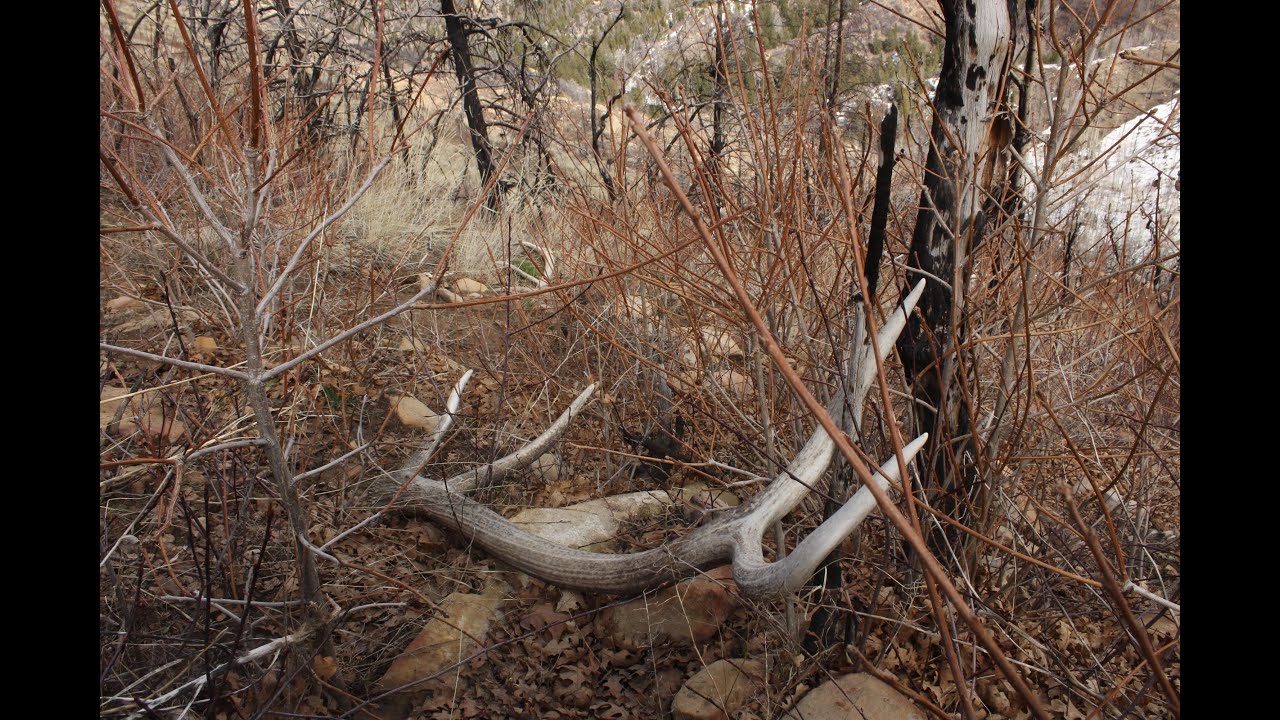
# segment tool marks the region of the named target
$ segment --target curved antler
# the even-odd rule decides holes
[[[716,565],[732,562],[737,584],[749,597],[785,593],[803,584],[831,550],[877,507],[868,487],[861,488],[843,507],[806,537],[784,560],[765,562],[761,540],[766,529],[794,509],[816,485],[833,459],[834,442],[820,426],[790,463],[756,498],[662,547],[631,554],[596,553],[567,547],[534,536],[463,493],[482,483],[490,484],[530,464],[554,443],[589,400],[597,385],[588,386],[543,434],[507,457],[444,481],[394,474],[375,481],[371,493],[375,499],[395,510],[419,512],[464,534],[467,538],[510,565],[554,585],[592,592],[629,593],[686,576]],[[922,280],[881,328],[877,339],[882,357],[873,357],[870,345],[855,348],[850,368],[850,387],[834,397],[827,408],[835,414],[849,401],[851,407],[859,408],[875,375],[875,367],[893,347],[925,285]],[[900,481],[897,459],[889,458],[873,479],[885,489]],[[928,438],[924,434],[903,447],[903,456],[909,464]]]

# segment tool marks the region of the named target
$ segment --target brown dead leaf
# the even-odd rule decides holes
[[[584,708],[594,699],[594,692],[588,685],[589,679],[579,666],[569,665],[560,668],[558,672],[559,681],[555,690],[555,695],[562,700],[573,707]]]
[[[611,702],[592,705],[590,709],[594,717],[604,720],[622,720],[631,717],[630,713],[622,707]]]
[[[603,663],[608,667],[623,669],[628,668],[639,662],[644,658],[644,654],[637,651],[626,648],[622,648],[614,649],[606,647],[599,651]]]
[[[478,716],[482,711],[481,707],[470,694],[462,696],[459,704],[459,708],[462,712],[464,718],[470,718]]]
[[[1151,631],[1158,637],[1165,639],[1171,639],[1177,634],[1178,628],[1178,624],[1170,615],[1165,615],[1156,621],[1151,627]]]
[[[543,603],[534,607],[521,623],[531,630],[546,630],[554,640],[558,640],[568,627],[568,623],[564,622],[571,616],[564,613],[558,612],[548,603]]]
[[[1064,620],[1059,620],[1055,626],[1055,632],[1054,645],[1061,651],[1067,651],[1071,643],[1073,631],[1069,623]]]
[[[555,607],[556,611],[562,613],[570,613],[584,606],[585,601],[581,594],[575,591],[569,590],[562,590],[560,597]]]
[[[554,657],[566,655],[566,651],[570,650],[575,645],[570,635],[565,637],[552,640],[543,646],[541,650],[542,654],[548,657]],[[564,660],[574,660],[575,658],[565,656]]]
[[[332,656],[315,656],[312,661],[312,669],[320,679],[327,681],[336,674],[338,667],[337,659]]]
[[[614,674],[609,674],[604,681],[603,686],[607,694],[614,696],[620,696],[624,691],[621,679]]]

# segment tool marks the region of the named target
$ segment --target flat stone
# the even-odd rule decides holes
[[[752,386],[751,380],[743,374],[731,369],[723,369],[716,372],[713,377],[716,384],[728,391],[731,395],[735,395],[739,397],[745,397],[750,393]]]
[[[104,386],[102,393],[102,398],[100,402],[100,429],[106,429],[113,418],[116,411],[120,405],[126,401],[124,396],[130,395],[129,389],[117,386]]]
[[[103,390],[100,406],[100,429],[107,429],[121,403],[130,403],[122,415],[118,428],[120,435],[128,435],[140,431],[150,436],[162,436],[174,443],[186,433],[184,424],[165,411],[158,399],[150,394],[133,394],[126,388],[115,386],[105,386]]]
[[[742,659],[721,659],[704,668],[687,681],[674,698],[672,709],[674,716],[679,720],[726,720],[735,715],[751,696],[758,682],[764,678],[764,665],[761,661]]]
[[[147,306],[143,301],[127,296],[120,296],[110,300],[105,303],[105,311],[109,313],[130,310],[140,309]]]
[[[703,327],[701,333],[703,345],[709,355],[717,359],[728,358],[732,359],[745,357],[739,344],[729,332],[713,328]]]
[[[688,645],[707,640],[714,635],[737,605],[731,566],[723,566],[665,589],[651,597],[642,597],[602,612],[599,621],[604,632],[616,646],[628,649],[638,649],[669,642]]]
[[[613,308],[615,317],[619,320],[635,320],[647,332],[654,332],[657,327],[657,322],[660,315],[659,307],[651,301],[643,297],[629,294],[622,294]]]
[[[453,291],[461,295],[468,296],[479,295],[488,292],[489,288],[479,281],[469,278],[458,278],[453,284]]]
[[[439,426],[440,416],[423,403],[410,395],[401,395],[391,398],[391,403],[399,420],[407,426],[424,429],[429,432],[433,431]]]
[[[611,552],[618,549],[617,538],[624,522],[651,517],[672,502],[667,491],[641,491],[592,500],[559,508],[531,508],[521,511],[511,519],[512,523],[539,537],[564,546],[598,552]]]
[[[408,352],[426,352],[427,349],[424,343],[416,338],[402,337],[397,346],[397,351]]]
[[[446,686],[454,682],[458,668],[444,670],[467,658],[480,648],[494,622],[498,620],[509,590],[503,583],[493,583],[481,594],[454,592],[439,604],[446,617],[432,618],[418,635],[394,661],[376,685],[376,691],[380,693],[418,681],[423,681],[393,696],[381,705],[382,716],[388,720],[405,718],[416,701],[436,686]]]
[[[554,453],[546,453],[541,456],[531,465],[530,470],[534,478],[549,483],[557,481],[560,477],[560,465]]]
[[[846,720],[851,717],[863,720],[925,720],[926,715],[905,696],[886,683],[867,673],[854,673],[824,683],[802,697],[792,710],[782,717],[792,720]]]

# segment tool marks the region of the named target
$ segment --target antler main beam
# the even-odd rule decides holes
[[[589,400],[597,385],[586,388],[545,433],[515,452],[491,464],[442,481],[412,475],[417,468],[414,464],[374,482],[371,493],[375,500],[391,509],[420,513],[457,530],[499,559],[550,584],[585,591],[619,594],[633,592],[693,574],[700,570],[731,561],[736,582],[746,596],[763,596],[788,592],[803,584],[825,557],[877,507],[869,487],[862,487],[843,507],[806,537],[785,559],[766,563],[761,540],[766,529],[794,509],[814,489],[832,460],[835,443],[820,426],[792,461],[756,498],[662,547],[631,554],[596,553],[563,546],[532,535],[463,493],[479,485],[490,483],[527,466],[555,442]],[[851,408],[859,408],[875,376],[876,366],[893,347],[925,286],[922,280],[899,308],[886,320],[878,335],[879,358],[874,357],[868,344],[853,349],[848,388],[836,394],[827,408],[835,415],[848,400]],[[900,480],[896,458],[888,459],[873,479],[882,489],[891,487]],[[928,438],[924,434],[903,447],[903,458],[909,464]]]

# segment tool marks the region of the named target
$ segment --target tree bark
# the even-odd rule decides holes
[[[868,247],[864,263],[864,273],[867,282],[866,295],[874,300],[878,288],[880,263],[883,255],[891,196],[892,177],[896,161],[895,151],[897,128],[897,105],[893,104],[882,122],[880,128],[881,161],[877,173],[874,202],[868,237]]]
[[[462,18],[457,12],[454,0],[441,0],[441,7],[457,79],[462,91],[463,107],[482,185],[487,184],[493,172],[492,152],[486,122],[479,99],[467,33]]]
[[[977,479],[969,417],[956,390],[957,319],[963,307],[968,255],[985,222],[979,171],[979,152],[988,137],[990,125],[1003,96],[1004,80],[1012,50],[1011,2],[1007,0],[942,0],[946,31],[941,73],[934,101],[935,110],[923,189],[908,258],[909,276],[908,287],[923,276],[929,279],[924,295],[898,345],[916,400],[914,408],[922,430],[930,432],[930,462],[923,463],[926,485],[942,491],[940,509],[963,516],[968,492]]]
[[[725,13],[717,17],[712,75],[714,93],[712,105],[713,109],[713,123],[710,155],[712,168],[718,173],[723,161],[722,156],[726,145],[725,130],[725,109],[727,93],[727,79],[725,49],[726,42],[732,42],[732,35],[725,37],[725,26],[729,21],[729,14]]]

